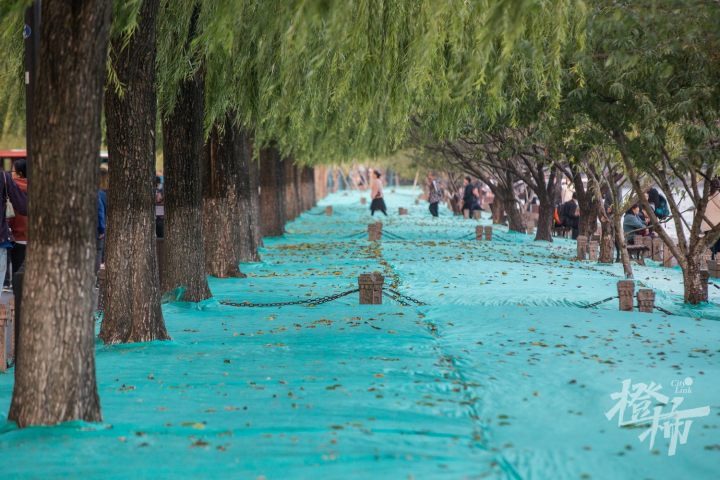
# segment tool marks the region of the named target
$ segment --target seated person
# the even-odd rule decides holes
[[[639,205],[635,204],[625,214],[623,221],[623,232],[625,233],[627,244],[630,245],[634,244],[636,236],[645,236],[649,234],[646,223],[640,218],[640,209]]]

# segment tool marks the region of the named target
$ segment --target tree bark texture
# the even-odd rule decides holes
[[[107,0],[87,0],[82,2],[47,1],[42,4],[42,23],[37,30],[40,36],[32,122],[28,125],[34,141],[31,145],[32,172],[32,198],[28,214],[30,241],[27,248],[17,362],[12,402],[8,418],[22,427],[33,425],[50,425],[72,420],[101,421],[101,415],[95,372],[95,345],[93,307],[94,268],[98,204],[98,159],[101,137],[100,119],[111,10],[111,2]]]
[[[684,302],[690,304],[698,304],[706,300],[704,297],[704,288],[701,281],[700,272],[700,258],[694,259],[688,256],[687,261],[687,266],[683,270]]]
[[[526,228],[525,221],[518,202],[513,192],[508,192],[508,194],[502,195],[503,206],[507,216],[508,224],[508,228],[510,231],[514,231],[522,233],[526,233]]]
[[[237,140],[240,146],[239,157],[239,176],[237,188],[240,212],[243,224],[239,232],[240,256],[240,262],[256,262],[260,260],[258,250],[260,243],[259,219],[258,174],[257,163],[253,156],[252,137],[247,131],[240,129],[236,132]]]
[[[285,218],[284,165],[280,158],[280,154],[278,150],[272,146],[268,146],[260,151],[260,180],[261,192],[260,196],[261,226],[261,231],[263,236],[278,236],[283,235],[284,231]]]
[[[242,153],[242,145],[230,114],[226,118],[221,134],[217,127],[213,129],[205,149],[205,162],[203,166],[203,188],[205,256],[206,273],[221,278],[245,276],[239,270],[240,256],[241,232],[246,229],[246,217],[241,215],[239,197],[240,165],[239,158]]]
[[[103,320],[99,337],[106,343],[126,343],[168,339],[160,304],[160,290],[155,228],[155,137],[156,115],[155,68],[156,45],[155,36],[159,0],[145,0],[141,8],[138,27],[124,49],[122,39],[113,41],[113,64],[118,78],[125,88],[121,96],[114,88],[108,88],[105,99],[107,134],[110,162],[108,200],[108,234],[106,242],[106,276]]]
[[[579,226],[579,235],[590,237],[594,235],[597,229],[597,220],[599,212],[598,208],[598,204],[595,198],[594,189],[589,186],[586,190],[579,172],[575,174],[572,180],[574,185],[580,211]],[[588,181],[592,181],[590,178]]]
[[[174,110],[162,120],[163,135],[165,182],[165,221],[163,291],[170,292],[182,287],[182,293],[174,298],[180,300],[195,302],[211,297],[205,273],[205,251],[203,241],[203,210],[201,180],[201,159],[203,154],[204,72],[200,67],[194,74],[181,82]],[[194,28],[190,28],[190,37],[194,37]]]
[[[286,222],[294,220],[298,215],[297,211],[298,207],[296,200],[295,185],[295,167],[293,159],[289,157],[283,159],[284,175],[284,199],[286,218],[285,217]]]
[[[315,188],[315,197],[316,201],[325,198],[327,195],[328,167],[324,166],[320,166],[315,168],[314,172],[315,176],[314,180]]]
[[[538,195],[539,203],[538,221],[536,234],[534,240],[537,241],[547,241],[552,242],[553,240],[552,235],[554,218],[553,220],[554,207],[550,195],[545,195],[541,197]]]
[[[302,170],[302,188],[303,208],[303,212],[314,207],[316,203],[315,198],[315,194],[316,190],[315,185],[315,173],[313,168],[305,166]]]

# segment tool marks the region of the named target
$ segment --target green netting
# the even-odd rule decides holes
[[[475,221],[451,217],[445,209],[438,220],[428,216],[426,204],[413,205],[417,192],[401,189],[386,196],[391,217],[382,219],[386,238],[376,246],[365,240],[370,214],[357,193],[335,194],[288,226],[286,236],[266,240],[262,263],[241,266],[247,279],[210,280],[215,299],[199,304],[165,304],[164,313],[173,341],[97,348],[97,371],[104,422],[18,430],[4,420],[12,392],[12,375],[0,375],[0,477],[5,478],[162,478],[166,477],[295,478],[716,478],[720,446],[718,345],[720,338],[720,311],[715,304],[694,308],[681,306],[681,272],[652,265],[636,268],[636,277],[658,290],[658,303],[679,315],[620,313],[614,300],[591,310],[578,307],[613,295],[622,267],[571,261],[575,245],[563,239],[548,246],[496,226],[493,242],[474,242]],[[695,421],[688,439],[675,456],[667,457],[667,442],[660,436],[652,453],[637,437],[641,430],[621,428],[604,418],[623,379],[668,384],[686,376],[695,380],[684,407],[711,406],[711,415]],[[359,306],[356,294],[323,305],[274,308],[237,308],[218,304],[218,300],[268,302],[311,298],[356,288],[359,272],[382,270],[396,289],[429,304],[422,307],[402,307],[388,298],[382,306]],[[321,215],[324,205],[334,206],[334,216]],[[397,216],[399,205],[410,209],[410,216]],[[720,291],[712,288],[711,299],[720,298]]]

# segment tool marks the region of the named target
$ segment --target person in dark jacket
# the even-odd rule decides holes
[[[23,215],[15,211],[15,216],[7,221],[11,230],[11,237],[13,245],[9,252],[11,269],[13,273],[19,271],[24,262],[27,243],[27,216]],[[15,183],[22,192],[27,193],[27,165],[25,159],[17,159],[13,165],[12,178]]]
[[[8,249],[12,248],[11,235],[8,219],[8,214],[14,216],[16,214],[27,215],[27,195],[15,183],[9,173],[2,171],[1,173],[3,178],[0,187],[2,191],[2,197],[5,201],[0,211],[0,279],[4,279],[6,274]],[[6,206],[8,200],[13,209],[12,213]]]
[[[631,207],[626,213],[623,220],[623,230],[628,245],[635,243],[635,238],[639,236],[645,236],[648,232],[646,223],[640,216],[640,207],[636,204]]]
[[[579,218],[580,216],[579,207],[576,194],[573,192],[572,198],[568,201],[560,205],[559,210],[559,214],[562,226],[572,229],[572,239],[577,239],[579,232]]]
[[[476,203],[476,198],[474,192],[475,188],[472,182],[472,177],[466,176],[464,180],[463,204],[462,209],[464,214],[465,210],[468,210],[468,217],[472,219],[472,212]]]

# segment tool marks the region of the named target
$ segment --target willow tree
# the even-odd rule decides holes
[[[700,270],[703,254],[720,236],[720,225],[703,228],[711,190],[710,181],[719,174],[720,160],[717,146],[720,142],[720,63],[716,61],[720,38],[716,26],[720,21],[720,10],[709,3],[672,0],[661,4],[597,2],[588,21],[588,50],[576,56],[575,87],[567,96],[601,128],[617,150],[637,199],[648,213],[655,230],[675,257],[683,271],[685,301],[694,304],[704,299]],[[672,217],[675,239],[651,208],[645,194],[649,183],[655,183],[666,195]],[[694,209],[693,219],[686,219],[681,202],[684,197]]]
[[[40,35],[32,122],[27,125],[34,139],[31,147],[32,189],[28,215],[30,240],[26,258],[18,351],[12,402],[8,417],[20,426],[53,424],[73,420],[100,421],[101,415],[95,373],[95,349],[92,293],[95,281],[94,262],[96,246],[98,152],[101,138],[100,121],[111,8],[108,0],[89,0],[82,2],[42,2],[42,24],[34,33]]]
[[[161,50],[163,54],[159,67],[166,67],[161,76],[161,99],[165,182],[165,229],[162,289],[166,292],[180,292],[174,298],[190,301],[200,301],[211,296],[205,272],[205,252],[203,240],[203,214],[201,176],[201,161],[204,143],[204,92],[205,64],[195,41],[200,34],[204,21],[202,5],[199,1],[185,1],[173,2],[166,0],[163,5],[165,21],[161,22]]]
[[[111,73],[105,99],[105,111],[110,162],[108,201],[108,229],[104,313],[100,337],[106,343],[138,342],[169,338],[164,324],[160,303],[160,291],[155,230],[155,149],[156,105],[156,29],[159,0],[143,0],[140,5],[130,2],[115,2],[114,28],[110,51]]]

